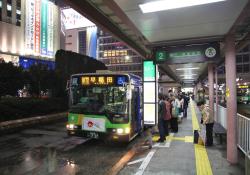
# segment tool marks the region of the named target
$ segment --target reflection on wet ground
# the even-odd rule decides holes
[[[102,141],[92,140],[80,137],[71,137],[67,136],[64,122],[46,126],[41,126],[31,129],[27,129],[15,134],[2,136],[0,139],[0,175],[33,174],[53,174],[64,175],[87,174],[103,174],[117,162],[127,150],[126,146],[121,147],[112,145],[105,145]]]

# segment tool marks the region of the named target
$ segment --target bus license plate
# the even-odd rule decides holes
[[[95,132],[89,132],[87,136],[91,138],[99,139],[97,138],[99,138],[99,134]]]

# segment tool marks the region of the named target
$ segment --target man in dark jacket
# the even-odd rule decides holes
[[[164,98],[162,94],[159,94],[159,100],[158,115],[158,128],[160,136],[159,140],[156,142],[164,142],[166,140],[165,135],[165,129],[164,125],[165,123],[164,118],[166,114],[166,106],[164,100]]]
[[[183,107],[183,117],[187,117],[187,111],[189,100],[189,98],[184,94],[186,93],[181,94],[183,95],[184,102]]]

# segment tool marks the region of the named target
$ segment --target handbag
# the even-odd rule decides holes
[[[172,116],[173,118],[177,118],[179,114],[179,111],[177,107],[173,107],[172,110]]]

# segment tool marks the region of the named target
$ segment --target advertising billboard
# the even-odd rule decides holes
[[[47,25],[48,19],[47,21],[48,9],[48,1],[46,0],[42,0],[41,11],[41,55],[46,56],[47,54],[47,40],[48,42],[47,36],[47,32],[48,32],[47,28],[48,24]]]
[[[93,27],[87,27],[87,55],[91,57],[96,58],[97,42],[97,27],[95,26]]]
[[[29,55],[33,55],[49,57],[53,57],[54,53],[54,24],[55,20],[54,19],[54,15],[55,5],[51,2],[47,0],[27,0],[26,3],[26,8],[25,29],[25,44],[26,54]]]
[[[34,41],[35,28],[34,23],[35,25],[35,1],[33,0],[28,0],[26,6],[26,26],[25,30],[26,40],[25,44],[26,50],[28,54],[32,54],[34,53],[35,39]]]
[[[54,19],[53,15],[54,17],[53,8],[53,3],[49,2],[48,3],[48,24],[47,28],[48,32],[47,30],[48,34],[47,37],[48,39],[47,44],[48,42],[47,51],[48,56],[53,56],[53,28],[54,30],[53,25]]]
[[[40,7],[41,3],[40,5],[40,0],[35,0],[35,35],[34,33],[35,39],[35,54],[40,54],[40,9],[41,11]]]
[[[61,9],[61,15],[62,25],[64,26],[65,30],[79,28],[94,26],[96,25],[93,23],[73,9],[71,8]]]

